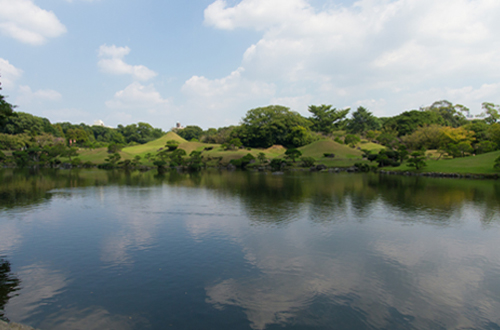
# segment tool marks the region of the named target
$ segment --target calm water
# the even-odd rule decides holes
[[[60,171],[31,174],[22,171],[0,170],[0,317],[46,329],[427,329],[500,329],[500,182],[348,174],[298,173],[276,176],[258,173],[216,172],[195,175],[172,173],[160,176],[153,172]]]

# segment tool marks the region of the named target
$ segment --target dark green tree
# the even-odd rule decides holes
[[[299,150],[295,148],[289,148],[291,149],[287,149],[285,153],[286,158],[288,158],[292,160],[292,162],[293,162],[297,161],[295,160],[302,156],[302,152]]]
[[[3,128],[6,123],[7,119],[13,115],[15,106],[12,105],[6,101],[4,96],[0,93],[0,131],[4,132],[3,131]],[[0,85],[0,91],[2,90],[1,86],[1,82]]]
[[[360,106],[352,115],[352,118],[348,120],[346,128],[348,132],[355,134],[361,134],[370,130],[379,130],[381,126],[379,119],[370,112],[365,108]]]
[[[308,111],[312,113],[312,117],[310,119],[312,123],[311,130],[316,132],[320,132],[326,134],[330,133],[337,128],[338,123],[345,119],[349,112],[350,108],[342,110],[337,110],[336,108],[332,108],[332,105],[323,105],[317,106],[313,105],[309,106]]]
[[[411,167],[415,167],[416,171],[428,165],[426,164],[425,159],[425,152],[423,151],[415,151],[413,152],[412,152],[409,159],[408,160],[407,165]]]
[[[178,135],[187,140],[190,141],[193,139],[195,139],[199,140],[202,134],[203,134],[203,129],[198,126],[193,125],[189,125],[182,129],[177,129],[176,132]]]
[[[298,127],[302,127],[309,133],[310,122],[299,114],[289,110],[289,108],[277,105],[272,105],[266,107],[249,110],[246,115],[242,120],[241,126],[235,128],[232,133],[233,137],[237,137],[242,141],[245,146],[256,148],[267,148],[273,145],[278,144],[287,147],[300,147],[294,143],[294,132]],[[310,139],[301,139],[300,143],[304,143]]]

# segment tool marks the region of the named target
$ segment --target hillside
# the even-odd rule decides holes
[[[335,154],[335,158],[345,159],[362,158],[362,153],[360,150],[354,149],[342,144],[340,144],[332,140],[320,140],[299,148],[297,149],[302,152],[303,156],[313,157],[317,159],[323,158],[325,153],[331,153]]]

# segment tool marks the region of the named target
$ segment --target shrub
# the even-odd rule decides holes
[[[300,158],[302,162],[302,166],[305,167],[309,167],[314,166],[315,162],[315,159],[313,157],[309,157],[305,156]]]

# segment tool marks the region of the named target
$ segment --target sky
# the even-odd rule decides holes
[[[238,124],[248,110],[273,104],[283,105],[308,117],[308,105],[330,104],[336,109],[363,106],[377,116],[391,116],[444,100],[470,108],[472,114],[480,114],[482,102],[500,103],[500,1],[496,0],[131,0],[0,0],[0,70],[1,94],[8,96],[7,101],[18,106],[17,110],[48,118],[51,122],[94,123],[97,119],[112,127],[143,121],[168,131],[176,122],[208,128]]]

